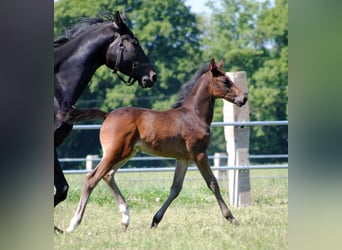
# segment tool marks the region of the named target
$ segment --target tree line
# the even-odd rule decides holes
[[[137,106],[165,111],[173,104],[182,85],[188,81],[199,67],[213,58],[217,61],[223,59],[225,63],[224,70],[229,71],[247,71],[249,90],[250,118],[257,121],[272,120],[287,120],[288,116],[288,0],[263,1],[243,0],[208,0],[206,4],[212,12],[207,13],[194,14],[184,0],[155,1],[117,0],[60,0],[54,3],[54,29],[55,39],[85,17],[94,17],[102,10],[113,12],[118,11],[127,13],[127,23],[139,40],[142,47],[156,67],[158,75],[157,85],[145,91],[136,84],[129,87],[124,84],[105,66],[98,69],[86,90],[76,104],[78,108],[100,108],[107,111],[124,106]],[[250,147],[250,154],[288,154],[288,133],[287,126],[251,126]],[[101,154],[97,130],[93,131],[74,131],[59,149],[60,157],[84,157],[88,154]],[[207,153],[226,152],[222,127],[212,128],[212,139]],[[214,121],[223,121],[222,108],[223,104],[220,100],[216,102]],[[133,166],[140,166],[140,162],[135,161]]]

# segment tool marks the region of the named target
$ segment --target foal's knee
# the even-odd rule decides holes
[[[180,184],[176,184],[178,185],[173,185],[170,190],[170,192],[171,196],[175,199],[180,193],[182,189],[182,186],[184,185]]]
[[[215,193],[217,191],[219,191],[219,187],[216,179],[213,179],[209,181],[208,186],[211,191]]]

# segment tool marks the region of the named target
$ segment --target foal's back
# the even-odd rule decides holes
[[[147,153],[164,157],[168,157],[180,159],[189,159],[189,152],[200,143],[201,147],[206,146],[209,141],[210,132],[208,126],[199,120],[197,116],[193,115],[191,111],[183,107],[176,108],[165,111],[159,111],[134,107],[124,107],[110,112],[103,123],[100,134],[101,143],[105,153],[107,147],[117,152],[122,151],[126,153],[120,157],[126,157],[132,151],[143,151]]]

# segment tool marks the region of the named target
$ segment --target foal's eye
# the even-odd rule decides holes
[[[120,42],[119,45],[120,48],[124,47],[124,46],[123,42]]]

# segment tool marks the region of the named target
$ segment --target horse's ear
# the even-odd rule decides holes
[[[116,11],[114,15],[114,26],[115,24],[118,28],[122,26],[123,22],[119,13],[119,11]]]
[[[213,57],[210,61],[210,66],[209,67],[210,71],[211,71],[217,68],[214,58]]]
[[[217,64],[217,68],[222,69],[223,65],[224,65],[224,61],[222,60]]]

